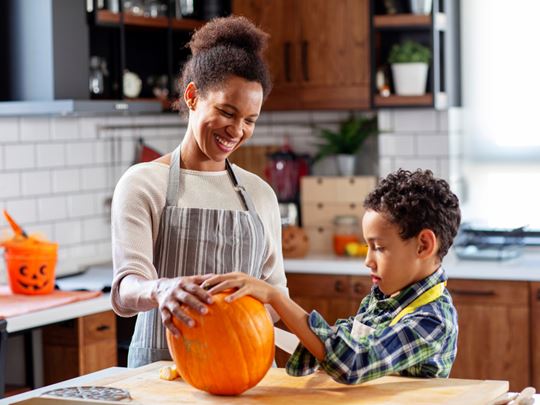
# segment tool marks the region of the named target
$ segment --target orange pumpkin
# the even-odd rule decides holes
[[[303,229],[299,227],[295,226],[288,226],[283,228],[282,233],[282,253],[285,258],[300,258],[304,257],[308,253],[309,247],[309,239],[307,235]]]
[[[263,304],[252,296],[245,296],[228,304],[223,299],[233,291],[228,291],[214,295],[214,303],[208,306],[208,314],[202,315],[183,304],[182,308],[197,324],[190,328],[174,317],[173,322],[182,333],[178,339],[167,329],[166,336],[170,353],[182,378],[196,388],[216,395],[238,395],[256,385],[265,375],[272,364],[274,356],[274,334],[272,322]]]

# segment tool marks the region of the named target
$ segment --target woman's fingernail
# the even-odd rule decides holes
[[[227,297],[226,296],[225,301],[230,303],[232,301],[231,297]]]
[[[210,296],[208,299],[207,297],[207,301],[209,304],[213,303],[213,300]]]
[[[203,307],[200,309],[200,311],[202,314],[206,314],[208,312],[207,308]]]
[[[194,322],[193,321],[189,321],[188,324],[189,327],[193,327],[194,326]]]

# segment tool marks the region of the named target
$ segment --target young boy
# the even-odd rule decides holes
[[[301,342],[287,363],[287,373],[298,376],[310,374],[319,366],[337,382],[355,384],[398,372],[401,376],[428,377],[448,377],[456,355],[457,335],[457,315],[449,293],[445,287],[447,278],[441,264],[457,232],[461,217],[458,200],[444,180],[434,178],[432,172],[419,170],[413,172],[400,170],[387,176],[364,201],[365,213],[362,222],[364,237],[369,247],[365,263],[371,271],[371,277],[374,285],[369,295],[363,299],[356,316],[341,320],[331,327],[316,310],[308,313],[269,284],[240,273],[232,273],[216,276],[206,281],[203,285],[212,286],[211,294],[233,287],[238,290],[229,297],[230,301],[245,295],[251,295],[272,306],[291,331],[297,335]]]

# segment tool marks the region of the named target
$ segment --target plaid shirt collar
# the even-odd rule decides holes
[[[405,288],[396,295],[392,297],[384,294],[376,284],[373,288],[372,293],[376,306],[387,311],[397,314],[406,307],[413,301],[425,292],[435,285],[447,280],[446,274],[441,265],[436,271],[427,277]]]

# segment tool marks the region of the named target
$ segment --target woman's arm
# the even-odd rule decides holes
[[[246,295],[250,295],[255,298],[266,304],[270,304],[279,315],[290,331],[296,335],[307,349],[319,360],[323,360],[325,356],[325,348],[323,342],[313,333],[308,324],[308,314],[297,304],[272,285],[239,272],[235,272],[221,275],[217,275],[202,283],[202,288],[208,288],[212,286],[209,291],[212,295],[230,288],[237,288],[237,290],[226,298],[227,303]]]

